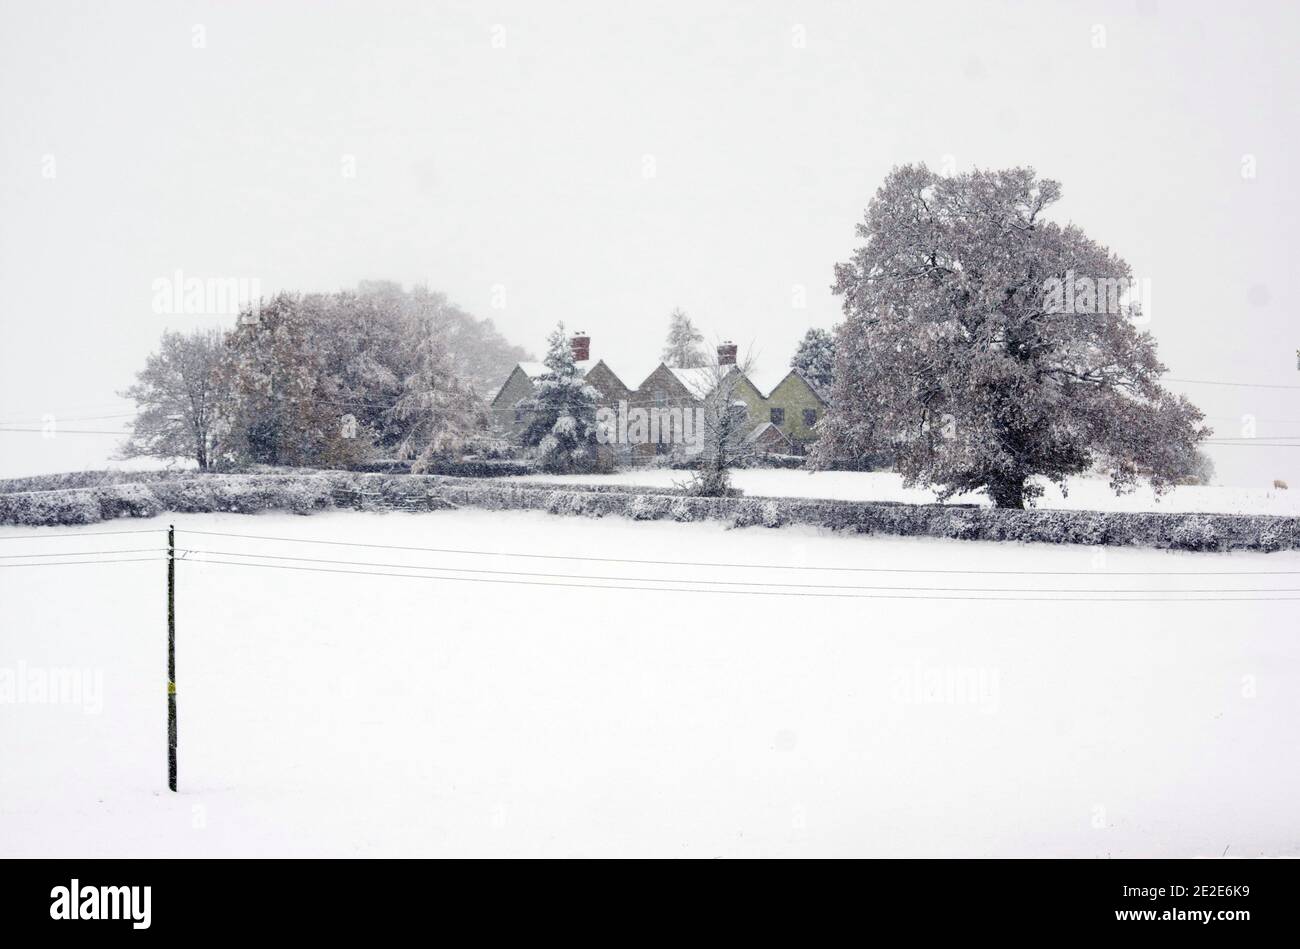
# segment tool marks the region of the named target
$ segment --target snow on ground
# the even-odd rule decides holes
[[[1300,515],[1300,491],[1229,486],[1179,486],[1157,499],[1148,486],[1117,498],[1102,478],[1078,478],[1070,481],[1068,497],[1063,497],[1057,487],[1048,484],[1039,508],[1126,511],[1197,512]],[[935,494],[928,490],[903,488],[901,477],[893,472],[812,472],[784,469],[750,469],[732,471],[734,483],[748,495],[797,497],[868,501],[897,501],[913,503],[935,503]],[[624,470],[610,475],[527,475],[512,480],[570,483],[609,483],[666,487],[687,482],[691,472],[649,468]],[[988,505],[988,498],[982,493],[954,497],[950,503]]]
[[[163,563],[0,568],[0,669],[32,679],[59,668],[88,670],[83,703],[39,704],[28,694],[0,709],[0,856],[464,855],[849,856],[1079,856],[1300,855],[1300,761],[1294,752],[1300,701],[1299,605],[1285,602],[992,602],[768,596],[500,584],[501,575],[462,573],[476,582],[305,572],[200,563],[194,553],[177,565],[177,620],[181,794],[165,790],[165,628]],[[1141,576],[1122,571],[1300,571],[1300,554],[1196,554],[830,535],[807,527],[778,530],[465,510],[443,514],[174,515],[181,547],[385,563],[613,577],[610,586],[646,586],[645,577],[769,584],[908,585],[911,597],[947,595],[917,588],[1236,590],[1300,587],[1288,576]],[[656,560],[919,570],[915,573],[680,566],[424,553],[200,536],[186,529],[413,546]],[[0,528],[0,554],[157,546],[162,534],[55,539],[50,532]],[[941,570],[1073,571],[1082,575],[953,574]],[[790,593],[857,593],[862,590],[784,587]],[[527,584],[585,581],[513,576]],[[163,519],[119,525],[163,528]]]

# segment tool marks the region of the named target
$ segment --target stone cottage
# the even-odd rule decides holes
[[[661,362],[638,386],[631,387],[603,360],[590,359],[591,337],[579,331],[570,341],[575,362],[587,382],[599,393],[598,405],[612,410],[659,409],[674,419],[653,443],[636,444],[619,453],[621,462],[644,460],[669,451],[675,435],[670,425],[681,424],[682,413],[701,405],[714,388],[720,374],[740,373],[733,395],[738,406],[742,404],[753,428],[746,438],[761,451],[783,454],[804,454],[817,436],[815,428],[826,412],[827,401],[798,370],[790,370],[766,393],[736,365],[737,345],[728,341],[718,346],[716,365],[697,368],[670,367]],[[518,363],[489,404],[504,431],[517,438],[527,424],[526,412],[516,405],[534,392],[536,380],[547,371],[541,363]]]

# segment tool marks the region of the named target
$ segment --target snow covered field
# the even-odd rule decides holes
[[[0,856],[229,855],[1087,856],[1300,855],[1299,646],[1296,602],[979,602],[933,598],[1017,596],[1007,590],[1086,598],[1082,590],[1245,590],[1300,588],[1292,576],[1145,575],[1131,571],[1300,571],[1300,553],[1215,555],[836,536],[806,528],[725,530],[722,526],[470,511],[428,514],[214,515],[174,517],[181,548],[477,570],[473,582],[257,568],[196,562],[213,554],[191,554],[176,569],[181,794],[165,790],[165,608],[163,563],[0,568],[0,669],[36,682],[56,669],[84,670],[82,701],[48,705],[12,691],[0,711]],[[54,539],[52,533],[0,527],[0,554],[161,547],[162,534]],[[388,550],[197,535],[187,530],[548,555],[530,558]],[[548,559],[554,555],[845,568],[796,570]],[[726,589],[771,593],[775,583],[843,585],[781,588],[800,597],[700,592],[720,580],[757,584]],[[589,589],[596,574],[612,586],[672,589]],[[155,528],[164,520],[87,527]],[[363,570],[358,566],[303,563],[324,570]]]
[[[1081,478],[1071,481],[1068,498],[1051,484],[1037,506],[1045,508],[1132,511],[1195,512],[1300,515],[1300,491],[1230,486],[1179,486],[1157,500],[1148,486],[1117,498],[1102,478]],[[780,469],[733,470],[734,484],[750,495],[934,503],[935,495],[928,490],[903,488],[900,475],[890,472],[814,472]],[[516,480],[555,482],[610,483],[664,487],[687,482],[690,472],[663,469],[631,469],[608,475],[529,475]],[[987,505],[989,500],[982,493],[955,497],[950,502]]]

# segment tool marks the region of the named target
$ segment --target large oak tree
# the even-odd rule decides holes
[[[1130,266],[1077,227],[1046,221],[1042,213],[1060,197],[1060,185],[1023,167],[943,177],[922,165],[898,167],[885,179],[856,232],[865,242],[836,271],[835,291],[843,296],[844,323],[839,327],[831,404],[816,451],[819,464],[889,451],[908,485],[932,485],[941,498],[983,489],[999,507],[1020,507],[1043,492],[1036,475],[1058,483],[1094,467],[1105,472],[1118,493],[1146,476],[1158,492],[1190,475],[1196,465],[1196,443],[1209,434],[1197,407],[1159,385],[1163,371],[1152,336],[1141,328],[1137,306],[1113,290],[1130,286]]]

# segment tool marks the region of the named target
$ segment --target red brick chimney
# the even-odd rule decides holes
[[[738,346],[730,341],[723,341],[717,348],[717,358],[719,366],[736,365]]]
[[[572,355],[575,362],[581,362],[589,360],[590,356],[590,336],[582,331],[578,331],[573,334],[570,341]]]

